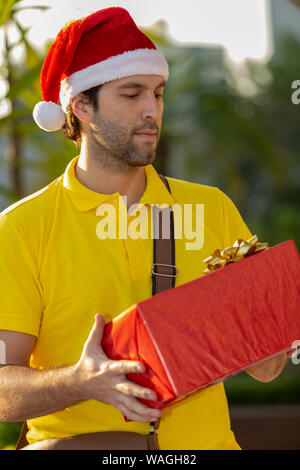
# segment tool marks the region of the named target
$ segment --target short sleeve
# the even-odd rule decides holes
[[[219,193],[221,197],[221,201],[223,222],[223,232],[224,238],[223,243],[223,247],[232,246],[235,241],[240,238],[246,240],[250,238],[252,234],[242,217],[239,211],[231,199],[223,192],[219,189]]]
[[[40,326],[42,310],[42,291],[39,282],[37,266],[31,253],[19,229],[10,219],[7,215],[0,214],[0,329],[16,331],[38,336]]]

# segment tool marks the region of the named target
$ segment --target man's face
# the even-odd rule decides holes
[[[96,149],[107,149],[105,153],[109,159],[113,158],[116,165],[125,163],[125,166],[144,166],[153,162],[155,157],[161,129],[163,110],[163,101],[162,96],[165,86],[165,80],[160,75],[136,75],[109,82],[100,88],[98,96],[98,111],[94,111],[92,120],[90,124],[91,136]]]

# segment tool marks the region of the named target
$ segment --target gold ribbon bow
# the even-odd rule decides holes
[[[246,241],[242,239],[237,239],[234,243],[232,247],[228,247],[223,250],[216,249],[212,254],[202,261],[207,264],[207,268],[203,272],[204,274],[209,273],[223,267],[228,264],[232,263],[239,260],[270,247],[270,245],[268,242],[264,243],[258,243],[258,237],[255,235]]]

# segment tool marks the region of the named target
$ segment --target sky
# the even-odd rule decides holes
[[[47,39],[54,38],[63,25],[70,20],[85,16],[99,9],[111,6],[122,6],[128,10],[138,25],[143,26],[148,26],[160,19],[164,19],[169,24],[169,34],[176,42],[192,44],[220,44],[224,46],[230,58],[238,63],[247,58],[264,59],[270,50],[268,27],[268,0],[184,0],[128,0],[124,1],[90,0],[29,0],[25,0],[23,5],[51,5],[52,9],[45,13],[30,11],[23,12],[20,18],[25,26],[33,26],[29,36],[33,43],[37,45],[43,45]]]

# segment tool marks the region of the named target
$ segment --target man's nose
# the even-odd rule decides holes
[[[152,120],[156,120],[160,118],[162,110],[161,108],[162,108],[160,104],[155,96],[151,96],[146,99],[144,103],[142,114],[142,119],[145,120],[151,118]]]

